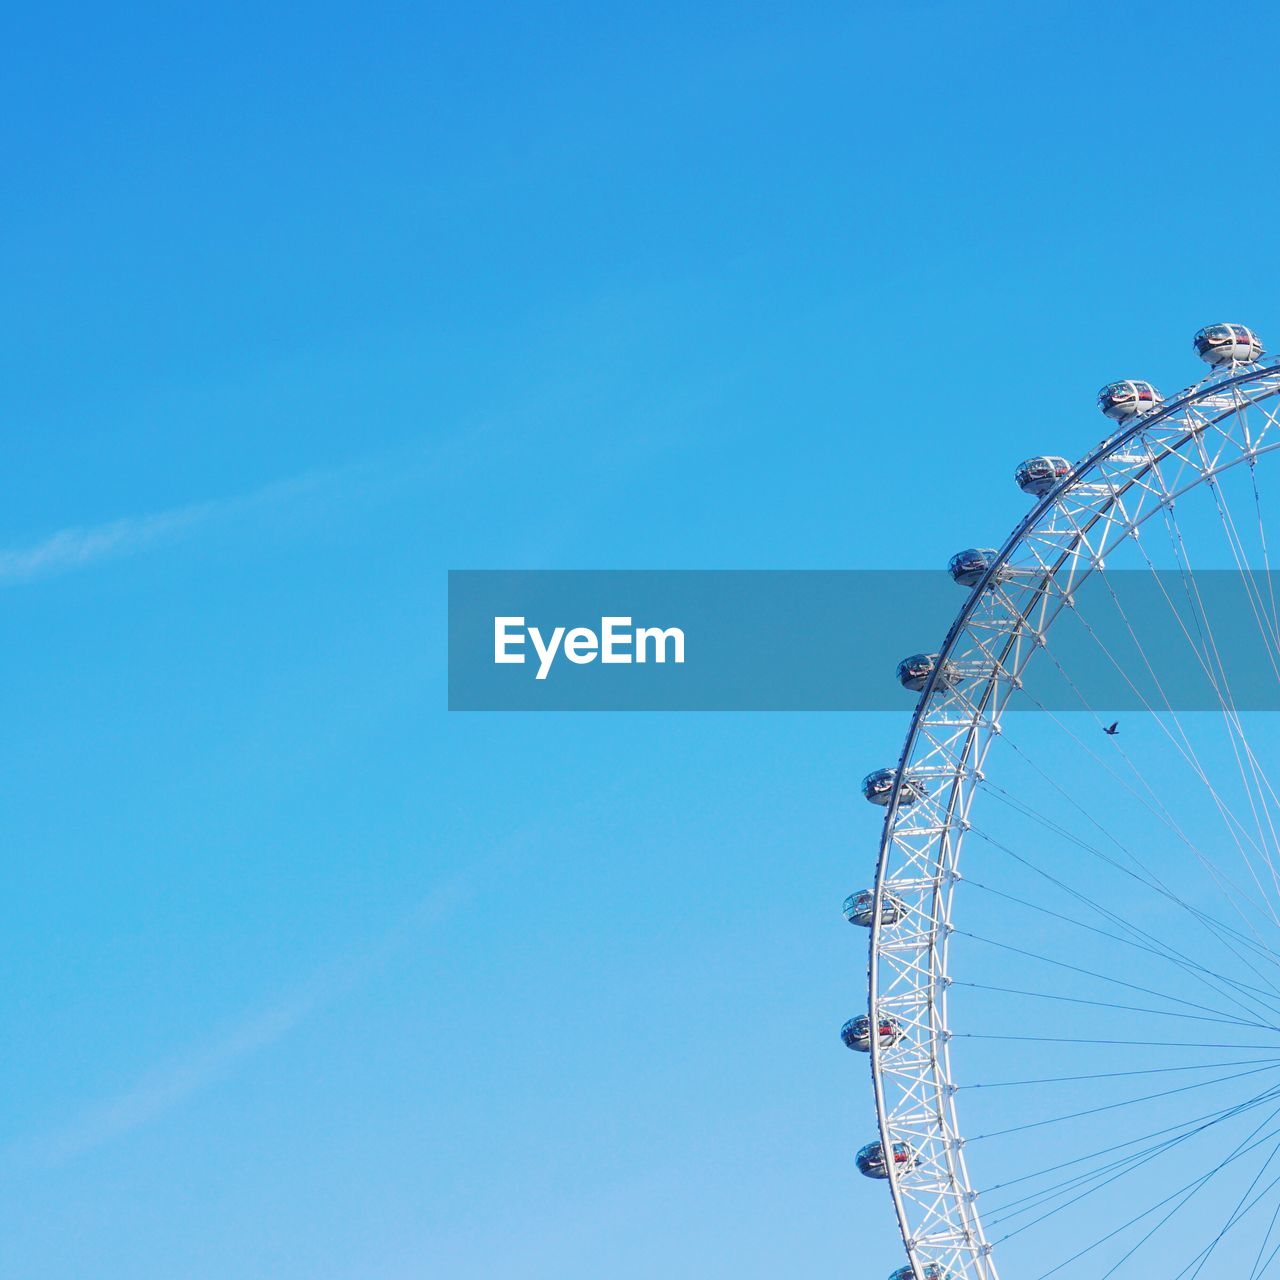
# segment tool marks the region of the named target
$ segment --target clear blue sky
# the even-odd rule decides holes
[[[4,414],[0,570],[4,656],[0,1273],[16,1280],[307,1280],[884,1275],[901,1260],[885,1196],[856,1175],[851,1155],[871,1131],[865,1073],[835,1036],[861,999],[865,954],[838,914],[841,897],[866,880],[878,827],[855,782],[898,752],[903,716],[449,716],[445,709],[444,572],[459,567],[919,567],[1002,536],[1025,507],[1009,476],[1020,456],[1047,448],[1076,457],[1105,433],[1091,396],[1110,377],[1140,375],[1174,388],[1198,376],[1189,337],[1204,322],[1241,318],[1280,345],[1274,217],[1275,16],[1259,5],[1238,18],[1202,4],[580,5],[89,7],[12,8],[1,25],[5,232],[0,241],[0,382]]]

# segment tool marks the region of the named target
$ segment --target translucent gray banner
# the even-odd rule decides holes
[[[449,706],[451,710],[526,711],[827,711],[904,710],[913,700],[894,675],[899,661],[911,653],[938,653],[969,594],[942,571],[734,571],[456,571],[449,573]],[[1092,573],[1043,633],[1011,709],[1093,710],[1280,710],[1280,580],[1266,573],[1123,570]],[[1021,582],[999,588],[1020,601],[1031,598],[1032,584]]]

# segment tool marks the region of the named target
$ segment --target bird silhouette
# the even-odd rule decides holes
[[[1105,726],[1103,731],[1108,735],[1113,736],[1118,733],[1118,721],[1113,723],[1109,726]]]

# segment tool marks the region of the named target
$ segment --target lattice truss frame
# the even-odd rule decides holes
[[[998,1280],[996,1259],[984,1233],[975,1191],[967,1173],[950,1064],[947,1006],[949,941],[962,844],[987,752],[1000,732],[1000,717],[1026,666],[1073,593],[1119,543],[1186,493],[1227,469],[1280,447],[1280,359],[1213,373],[1151,412],[1129,420],[1082,460],[1015,528],[953,622],[912,717],[886,811],[876,871],[868,982],[868,1014],[896,1018],[903,1034],[890,1046],[872,1034],[870,1057],[880,1142],[887,1154],[895,1143],[909,1143],[916,1162],[906,1170],[888,1160],[889,1186],[909,1259],[918,1280],[930,1263],[967,1280]],[[902,803],[905,778],[923,786],[924,794],[911,803]],[[883,922],[886,905],[894,899],[906,909],[897,923]]]

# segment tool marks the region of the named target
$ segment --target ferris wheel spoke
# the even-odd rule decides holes
[[[1055,713],[1024,688],[1021,693],[1035,708],[1069,738],[1075,747],[1112,778],[1131,796],[1172,832],[1180,842],[1192,847],[1191,842],[1153,788],[1145,772],[1139,769],[1120,742],[1114,744],[1117,753],[1126,764],[1136,783],[1136,787],[1120,776],[1109,762],[1105,760]],[[1090,705],[1082,690],[1050,648],[1045,648],[1045,656],[1054,666],[1057,674],[1071,689],[1097,728],[1105,728],[1105,718]]]
[[[1279,1175],[1259,1195],[1250,1200],[1257,1184],[1280,1152],[1280,1143],[1277,1143],[1259,1171],[1240,1198],[1230,1217],[1217,1234],[1195,1259],[1181,1270],[1173,1280],[1180,1280],[1184,1275],[1190,1280],[1196,1280],[1209,1258],[1228,1233],[1261,1201],[1262,1195],[1280,1183]]]
[[[1141,873],[1125,866],[1084,839],[1037,811],[1024,806],[1011,794],[989,782],[986,786],[999,801],[1068,841],[1106,866],[1184,910],[1225,946],[1243,960],[1228,939],[1233,938],[1260,958],[1280,967],[1280,958],[1266,946],[1256,929],[1251,929],[1256,938],[1250,939],[1222,921],[1189,903],[1166,885],[1130,850],[1120,844],[1121,851],[1140,868]],[[1033,869],[1034,865],[988,833],[972,828],[986,841]],[[1255,975],[1265,982],[1266,978],[1254,964],[1244,961]],[[1252,925],[1246,916],[1245,925]]]
[[[1238,1147],[1233,1156],[1221,1162],[1210,1172],[1184,1186],[1094,1241],[1076,1254],[1043,1273],[1039,1280],[1044,1280],[1111,1240],[1119,1236],[1175,1199],[1179,1202],[1138,1243],[1135,1249],[1145,1243],[1175,1216],[1199,1190],[1236,1159],[1248,1153],[1253,1148],[1243,1145],[1259,1132],[1256,1128]],[[1063,1203],[1046,1210],[1037,1217],[1001,1237],[999,1242],[1004,1242],[1038,1226],[1082,1202],[1098,1192],[1119,1182],[1130,1173],[1144,1167],[1164,1151],[1163,1147],[1147,1159],[1131,1162]],[[1262,1127],[1280,1113],[1278,1108],[1258,1128]],[[1280,1131],[1275,1129],[1268,1137]]]
[[[1227,541],[1264,641],[1275,677],[1280,681],[1280,667],[1277,663],[1277,656],[1280,652],[1280,620],[1276,616],[1274,591],[1271,592],[1271,610],[1269,615],[1249,566],[1249,556],[1230,510],[1229,501],[1219,478],[1211,474],[1206,483],[1213,498]],[[1250,459],[1248,464],[1253,496],[1258,517],[1258,525],[1264,569],[1269,572],[1269,562],[1267,558],[1265,532],[1261,519],[1260,498],[1257,486],[1254,460]],[[1248,419],[1242,411],[1240,424],[1246,439],[1248,435]],[[1202,457],[1207,466],[1208,460],[1204,455],[1201,441]]]
[[[1001,1130],[980,1134],[967,1141],[971,1143],[1002,1137],[1065,1122],[1110,1112],[1130,1106],[1135,1106],[1152,1101],[1185,1094],[1199,1089],[1280,1070],[1280,1064],[1273,1062],[1266,1065],[1209,1079],[1116,1102],[1103,1104],[1044,1119],[1024,1123]]]
[[[1113,1080],[1124,1078],[1216,1069],[1237,1066],[1272,1065],[1280,1062],[1280,1058],[1259,1059],[1252,1058],[1238,1060],[1120,1071],[982,1082],[956,1085],[958,1091],[1043,1085],[1056,1083]]]
[[[1187,902],[1170,888],[1135,854],[1104,827],[1093,822],[1140,871],[1124,866],[1089,842],[1042,813],[1023,804],[1007,791],[988,781],[985,786],[1001,803],[1029,818],[1091,855],[1107,866],[1183,909],[1230,949],[1235,951],[1226,938],[1231,937],[1274,966],[1280,967],[1280,958],[1267,946],[1256,928],[1225,889],[1224,893],[1254,937],[1250,939],[1224,922]],[[1214,872],[1210,862],[1206,868],[1220,888],[1232,886],[1227,878]],[[1266,980],[1256,966],[1249,965],[1256,975]],[[989,834],[983,837],[990,843],[999,844]],[[1048,783],[1056,789],[1056,782],[1044,774]],[[1005,852],[1013,853],[1005,846]]]
[[[1184,1048],[1246,1050],[1263,1051],[1273,1049],[1274,1045],[1260,1044],[1241,1044],[1237,1042],[1192,1042],[1181,1040],[1116,1039],[1085,1037],[1032,1036],[1009,1034],[962,1032],[951,1032],[948,1038],[1026,1043],[1089,1045],[1093,1047]]]
[[[1130,1219],[1051,1269],[1042,1273],[1036,1280],[1046,1280],[1110,1240],[1115,1238],[1176,1199],[1178,1202],[1139,1243],[1139,1247],[1176,1216],[1199,1191],[1234,1162],[1279,1133],[1280,1129],[1274,1130],[1255,1142],[1251,1142],[1259,1130],[1280,1114],[1278,1107],[1226,1157],[1210,1170]],[[1050,1211],[1043,1217],[1002,1238],[1007,1240],[1052,1216],[1115,1180],[1111,1179],[1061,1207]]]
[[[1210,611],[1205,604],[1175,512],[1171,507],[1166,513],[1166,523],[1172,538],[1181,578],[1200,637],[1199,646],[1182,625],[1186,638],[1198,654],[1218,696],[1223,713],[1244,738],[1226,666],[1216,641]],[[1269,634],[1256,603],[1251,574],[1240,558],[1236,545],[1229,539],[1239,574],[1261,633],[1273,674],[1280,681],[1280,669],[1276,662],[1276,639]],[[1254,758],[1253,762],[1259,781],[1263,783],[1273,800],[1277,798],[1275,790]],[[1178,620],[1182,623],[1181,614],[1165,592],[1165,597]],[[1209,488],[1219,497],[1217,485],[1211,483]],[[1148,556],[1147,563],[1152,572],[1156,572]]]
[[[1180,1144],[1280,1097],[1280,1086],[1270,1086],[1251,1097],[1182,1122],[1153,1131],[997,1184],[982,1193],[988,1196],[998,1190],[1004,1190],[1133,1147],[1140,1147],[1137,1151],[1082,1174],[1074,1174],[1069,1178],[998,1205],[991,1212],[996,1215],[1007,1215],[1010,1210],[1033,1201],[1044,1203],[1041,1197],[1075,1189],[1083,1178],[1090,1179],[1107,1174],[1135,1160],[1153,1159]],[[1273,1114],[1280,1115],[1280,1108]]]
[[[1279,1244],[1263,1264],[1263,1257],[1271,1238],[1280,1219],[1280,1200],[1278,1200],[1267,1229],[1260,1244],[1250,1271],[1249,1280],[1256,1280],[1269,1266],[1280,1246]]]
[[[1094,1194],[1118,1182],[1128,1174],[1152,1165],[1162,1156],[1199,1134],[1203,1130],[1197,1129],[1149,1146],[1098,1167],[1079,1174],[1016,1200],[989,1214],[986,1221],[991,1228],[1005,1227],[1028,1214],[1038,1215],[1003,1235],[1006,1240],[1042,1224],[1049,1218],[1076,1206]],[[1240,1111],[1232,1110],[1227,1118],[1232,1120]]]
[[[1029,949],[1016,946],[967,931],[956,929],[954,934],[1044,963],[1104,982],[1175,1003],[1187,1008],[1210,1014],[1220,1012],[1217,1008],[1189,1001],[1154,988],[1134,983],[1063,961]],[[1232,1019],[1239,1024],[1264,1029],[1280,1030],[1275,1024],[1247,1019]]]
[[[1189,1021],[1235,1026],[1258,1030],[1275,1030],[1270,1024],[1229,1017],[1189,1014],[1175,1010],[1155,1009],[1111,1002],[964,980],[953,979],[950,985],[970,989],[1078,1005],[1129,1013],[1178,1018]]]
[[[1007,1233],[1001,1240],[1013,1238],[1085,1200],[1094,1193],[1114,1184],[1128,1174],[1151,1165],[1162,1156],[1204,1133],[1280,1097],[1280,1086],[1273,1086],[1243,1101],[1202,1115],[1181,1124],[1167,1127],[1016,1179],[1009,1180],[990,1190],[1002,1189],[1136,1146],[1139,1150],[1003,1204],[991,1211],[989,1221],[992,1226],[1005,1225],[1029,1212],[1045,1210],[1035,1218]],[[1278,1107],[1245,1139],[1245,1143],[1280,1113]],[[1132,1225],[1132,1220],[1110,1234],[1119,1234]],[[1133,1221],[1139,1220],[1153,1210],[1148,1210]]]
[[[1273,923],[1280,927],[1280,918],[1271,894],[1265,889],[1245,845],[1252,844],[1256,856],[1267,862],[1275,885],[1280,886],[1259,826],[1259,839],[1254,836],[1226,802],[1195,750],[1193,743],[1174,707],[1155,666],[1105,571],[1097,570],[1098,574],[1149,674],[1162,704],[1162,709],[1154,708],[1121,662],[1088,621],[1081,618],[1084,629],[1113,667],[1119,672],[1141,704],[1180,754],[1209,794],[1258,892],[1256,902],[1199,853],[1207,870],[1216,877],[1228,880],[1245,901],[1262,908]],[[1230,727],[1232,714],[1223,695],[1218,679],[1191,637],[1149,558],[1147,562],[1155,576],[1161,592],[1178,621],[1217,697]],[[1256,821],[1256,808],[1233,735],[1232,745]],[[1166,717],[1173,723],[1176,734],[1167,726]],[[1235,732],[1243,734],[1236,717]],[[1232,899],[1238,914],[1244,913]],[[1256,933],[1256,928],[1246,921],[1250,930]]]
[[[1186,1193],[1171,1210],[1152,1227],[1114,1264],[1101,1276],[1099,1280],[1109,1280],[1140,1248],[1154,1237],[1174,1216],[1180,1212],[1195,1194],[1212,1180],[1211,1174]],[[1221,1239],[1227,1229],[1225,1226],[1215,1240],[1199,1257],[1206,1259],[1216,1242]],[[1185,1266],[1178,1276],[1185,1276],[1187,1271]],[[1275,1151],[1268,1159],[1267,1165],[1274,1157]]]
[[[1118,674],[1146,712],[1151,715],[1191,768],[1194,774],[1210,792],[1235,842],[1252,838],[1213,786],[1209,773],[1198,758],[1192,741],[1176,712],[1155,664],[1104,568],[1100,564],[1093,572],[1102,584],[1149,676],[1161,703],[1161,708],[1154,707],[1126,667],[1083,613],[1076,615],[1087,635]],[[1224,698],[1222,676],[1214,671],[1201,646],[1187,629],[1185,620],[1169,594],[1159,571],[1151,560],[1135,530],[1135,540],[1178,627],[1214,691],[1225,714],[1232,715],[1228,700]],[[1170,731],[1165,721],[1167,715],[1177,730],[1176,736]],[[1241,853],[1247,862],[1247,855],[1241,846]]]
[[[1059,877],[1047,872],[976,828],[975,834],[1015,859],[1059,890],[1093,911],[1120,932],[1110,932],[1045,906],[967,878],[966,886],[979,889],[1025,908],[1076,927],[1107,942],[1124,945],[1168,961],[1238,1007],[1242,1012],[1256,1014],[1263,1011],[1280,1016],[1280,1007],[1271,1003],[1267,991],[1216,971],[1194,960],[1182,949],[1140,928]],[[1250,1009],[1241,1004],[1242,999],[1260,1007]],[[1220,942],[1218,934],[1210,933]]]
[[[1266,536],[1261,497],[1257,481],[1256,461],[1251,459],[1249,463],[1249,474],[1254,502],[1259,545],[1263,568],[1263,575],[1267,586],[1268,600],[1272,634],[1277,638],[1277,647],[1280,648],[1280,605],[1277,600],[1274,576],[1270,562],[1268,542]]]
[[[1276,794],[1249,743],[1230,686],[1230,679],[1215,638],[1212,622],[1194,573],[1190,555],[1174,508],[1171,504],[1165,511],[1165,522],[1171,538],[1185,592],[1191,605],[1191,613],[1201,639],[1201,647],[1197,651],[1219,703],[1245,794],[1249,802],[1258,836],[1254,847],[1267,864],[1275,891],[1280,895],[1280,878],[1272,855],[1278,844],[1275,823],[1268,798],[1275,802]],[[1232,551],[1260,628],[1274,675],[1280,680],[1280,669],[1276,666],[1273,643],[1269,641],[1252,598],[1251,580],[1232,545]],[[1209,486],[1221,514],[1224,510],[1218,485],[1210,478]],[[1171,600],[1170,605],[1188,640],[1196,647]],[[1169,598],[1156,574],[1162,593]],[[1263,831],[1263,815],[1268,829]],[[1242,857],[1249,861],[1241,847]]]
[[[1219,884],[1230,883],[1229,878],[1216,869],[1200,848],[1189,838],[1164,805],[1153,806],[1145,797],[1130,786],[1105,762],[1100,759],[1091,749],[1085,748],[1087,754],[1172,833],[1180,844],[1189,849],[1200,864],[1210,871]],[[1030,764],[1056,790],[1061,790],[1058,784],[1015,743],[1011,743],[1012,748]],[[1158,884],[1158,879],[1146,864],[1135,856],[1131,850],[1124,848],[1125,855],[1142,869],[1147,878]],[[1128,754],[1120,748],[1121,755],[1137,778],[1150,790],[1150,786],[1144,774],[1137,770]],[[1064,729],[1075,744],[1083,746],[1078,737],[1063,725],[1059,717],[1051,717],[1053,722]],[[1092,817],[1092,824],[1114,841],[1114,836]],[[1257,938],[1257,931],[1246,917],[1243,922]],[[1242,914],[1239,905],[1235,904],[1236,914]],[[1237,886],[1231,885],[1237,893],[1241,892]],[[1091,712],[1097,719],[1096,712]]]
[[[1130,937],[1098,927],[1039,904],[984,884],[967,877],[964,882],[967,888],[976,889],[1075,927],[1107,943],[1126,946],[1167,961],[1229,1001],[1244,1014],[1273,1014],[1280,1018],[1280,1007],[1267,1001],[1267,992],[1213,970],[1174,950],[1173,946],[1134,926],[1092,899],[1053,877],[1048,877],[1052,882],[1125,933],[1133,933]],[[1260,1007],[1252,1008],[1241,1001],[1248,1001]]]

